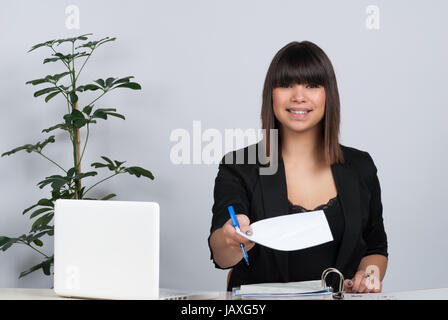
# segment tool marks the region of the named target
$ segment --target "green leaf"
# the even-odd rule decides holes
[[[81,35],[77,37],[73,37],[69,38],[55,40],[55,44],[56,42],[59,46],[61,43],[68,42],[74,42],[80,40],[86,40],[89,38],[86,36],[92,35],[92,33],[88,33],[88,34]]]
[[[84,47],[92,49],[92,50],[107,42],[113,41],[117,39],[116,38],[112,38],[106,37],[97,41],[91,41],[77,47],[76,48],[76,49]]]
[[[28,81],[24,84],[29,84],[36,85],[44,83],[46,83],[50,82],[49,80],[45,78],[40,78],[42,79],[37,79]]]
[[[36,265],[25,271],[20,273],[19,279],[33,272],[42,268],[42,263],[40,263]]]
[[[76,169],[77,168],[74,167],[70,168],[67,172],[67,177],[73,177],[74,174]]]
[[[135,77],[133,76],[127,76],[129,77],[125,77],[117,80],[112,84],[115,85],[122,83],[129,83],[130,79]]]
[[[100,199],[101,200],[108,200],[114,197],[117,197],[115,196],[117,195],[112,193]]]
[[[82,111],[88,115],[89,117],[93,106],[92,104],[92,106],[88,106],[84,107]]]
[[[6,244],[2,247],[2,251],[5,251],[11,247],[15,242],[10,242]]]
[[[103,88],[105,88],[105,81],[102,79],[98,79],[94,81],[94,82],[98,84]]]
[[[54,136],[51,136],[45,140],[41,142],[36,143],[35,145],[27,144],[4,153],[0,156],[8,156],[22,150],[26,150],[28,153],[35,152],[39,152],[49,143],[54,143],[55,141]]]
[[[71,113],[69,114],[64,115],[63,119],[69,122],[69,124],[72,123],[75,127],[80,128],[84,126],[87,122],[82,112],[76,109],[73,109]]]
[[[139,84],[135,82],[127,82],[129,83],[124,83],[114,87],[115,88],[123,87],[132,89],[136,90],[140,90],[141,88],[140,84]]]
[[[107,113],[106,113],[103,111],[99,109],[97,110],[95,110],[94,115],[93,113],[92,118],[100,118],[106,120],[107,120]]]
[[[93,176],[97,175],[97,172],[93,171],[85,173],[79,173],[75,175],[74,179],[77,180],[84,178],[84,177]]]
[[[58,124],[46,129],[43,129],[42,132],[45,133],[43,132],[47,133],[56,129],[60,129],[66,131],[68,131],[68,128],[66,124],[64,123],[60,124]]]
[[[55,91],[59,91],[60,90],[56,87],[51,87],[47,88],[37,91],[34,93],[34,97],[37,97],[42,95],[48,93]]]
[[[35,229],[36,233],[37,231],[41,231],[42,232],[32,235],[31,240],[33,240],[41,237],[47,234],[51,231],[54,231],[54,226],[50,225],[45,225]]]
[[[47,214],[42,216],[33,223],[31,230],[31,232],[34,232],[38,227],[46,225],[53,219],[54,213],[49,213]]]
[[[37,204],[42,206],[46,206],[53,207],[54,209],[54,205],[53,201],[49,200],[50,199],[42,198],[44,199],[40,199]]]
[[[61,92],[59,91],[55,92],[54,92],[45,97],[45,101],[46,103],[55,96],[59,94]]]
[[[122,119],[125,120],[125,116],[118,113],[108,112],[107,114],[111,116],[117,117]]]
[[[53,58],[48,58],[44,59],[43,63],[45,64],[49,62],[54,62],[60,60],[66,63],[67,64],[71,63],[74,60],[81,57],[88,56],[89,54],[85,52],[77,52],[73,54],[69,54],[65,55],[61,53],[57,52],[58,53],[52,54]]]
[[[105,82],[105,86],[109,88],[117,78],[116,78],[111,77],[107,78]]]
[[[117,110],[114,108],[100,108],[95,110],[92,116],[92,120],[94,118],[100,118],[106,120],[108,115],[120,118],[124,120],[125,120],[125,116],[115,112],[113,112]]]
[[[45,230],[43,231],[35,234],[31,234],[28,238],[29,242],[34,242],[34,240],[38,239],[47,234],[50,230],[54,230],[54,226],[45,226],[47,227],[37,228],[39,230],[35,230],[38,231]]]
[[[52,275],[51,274],[50,270],[51,266],[51,265],[53,261],[49,260],[47,260],[43,262],[42,267],[43,273],[48,276]]]
[[[36,265],[27,270],[20,273],[19,279],[31,273],[40,269],[42,269],[45,275],[50,275],[50,272],[51,266],[54,262],[54,256],[51,256],[51,257]]]
[[[61,73],[53,75],[52,77],[51,75],[51,79],[56,82],[60,81],[59,80],[67,75],[68,75],[71,73],[68,71]]]
[[[78,97],[75,92],[71,91],[73,92],[70,92],[70,100],[72,104],[74,104],[78,101]]]
[[[115,160],[114,161],[116,165],[116,168],[118,168],[123,164],[127,161],[124,161],[122,162]]]
[[[153,180],[154,178],[154,177],[151,172],[147,170],[140,167],[135,166],[133,167],[129,167],[124,170],[124,171],[130,173],[128,174],[134,175],[138,177],[143,176],[149,178]]]
[[[11,238],[3,236],[0,236],[0,247],[4,245],[11,240]]]
[[[41,240],[37,239],[36,239],[32,241],[34,242],[33,243],[40,247],[44,246],[43,245],[43,242]]]
[[[98,86],[93,84],[86,84],[88,85],[80,86],[78,87],[77,90],[83,92],[83,91],[87,91],[89,90],[94,91],[100,89],[102,89]]]
[[[55,141],[54,136],[50,136],[50,137],[43,141],[43,142],[36,144],[38,151],[41,151],[46,145],[50,143],[54,143]]]
[[[30,84],[35,85],[43,83],[51,83],[55,84],[62,78],[71,73],[67,71],[65,72],[53,75],[48,75],[44,78],[27,81],[26,84]]]
[[[28,53],[38,48],[45,46],[51,47],[54,44],[55,40],[50,40],[48,41],[34,45],[28,52]]]
[[[0,244],[0,248],[3,252],[10,248],[13,245],[17,243],[21,242],[19,238],[18,238],[0,237],[2,244]]]
[[[94,162],[96,163],[92,163],[91,166],[96,168],[109,167],[110,167],[110,165],[102,164],[104,163]],[[114,168],[110,169],[113,170],[114,170]]]
[[[53,58],[48,58],[44,59],[43,64],[45,64],[49,62],[54,62],[62,59],[59,57],[55,57]]]
[[[39,209],[33,212],[33,214],[31,214],[30,219],[34,218],[35,217],[44,212],[51,211],[53,211],[53,208],[43,208]]]
[[[106,161],[112,166],[114,166],[114,163],[109,158],[105,156],[101,156],[102,159]]]
[[[31,206],[23,211],[22,215],[23,213],[23,215],[34,208],[35,207],[39,205],[40,204],[35,204]]]
[[[59,175],[52,175],[54,176],[47,177],[42,181],[39,182],[38,185],[41,189],[45,187],[46,185],[51,184],[52,189],[54,189],[59,190],[61,187],[70,182],[70,179]]]

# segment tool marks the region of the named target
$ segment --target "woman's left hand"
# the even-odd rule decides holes
[[[380,279],[379,280],[379,275],[372,273],[369,274],[364,271],[366,270],[359,270],[352,279],[346,279],[344,282],[344,288],[346,293],[377,293],[381,292],[382,288],[382,283]]]

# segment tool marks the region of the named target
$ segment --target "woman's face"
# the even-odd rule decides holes
[[[322,85],[308,84],[292,84],[279,87],[273,89],[272,96],[274,113],[279,122],[287,129],[297,132],[302,132],[315,127],[320,122],[324,115],[325,109],[325,102],[326,98],[325,89]],[[302,112],[306,110],[306,113]]]

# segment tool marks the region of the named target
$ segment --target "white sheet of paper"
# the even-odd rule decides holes
[[[313,280],[309,281],[296,282],[276,283],[263,283],[257,284],[241,285],[238,293],[243,294],[297,294],[314,292],[323,290],[321,280]]]
[[[252,235],[248,236],[240,231],[237,231],[240,235],[249,240],[267,247],[278,250],[287,251],[292,251],[306,248],[333,241],[333,237],[323,210],[292,214],[279,216],[258,221],[250,225],[252,230]]]

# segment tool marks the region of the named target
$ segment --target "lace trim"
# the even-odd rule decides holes
[[[307,209],[299,205],[293,204],[288,200],[289,205],[294,211],[303,212],[307,212],[319,210],[326,209],[331,206],[337,201],[338,195],[333,198],[329,200],[326,204],[322,204],[313,209]]]

